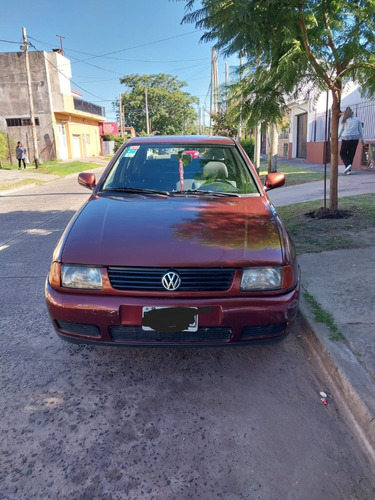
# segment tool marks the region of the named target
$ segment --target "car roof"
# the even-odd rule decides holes
[[[165,143],[192,144],[196,144],[194,145],[203,144],[231,145],[232,147],[235,143],[234,139],[226,137],[216,136],[207,136],[193,135],[191,136],[156,136],[138,137],[132,138],[127,141],[127,144],[146,144]]]

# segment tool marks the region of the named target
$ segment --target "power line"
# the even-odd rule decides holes
[[[170,37],[150,42],[132,47],[117,50],[100,55],[79,51],[65,47],[65,52],[72,52],[76,53],[91,56],[87,59],[80,60],[75,57],[77,63],[81,62],[85,62],[92,59],[97,58],[105,58],[114,60],[131,62],[154,63],[170,63],[181,62],[181,60],[147,60],[139,59],[117,58],[106,57],[108,56],[117,53],[125,51],[132,50],[146,46],[151,45],[172,39],[185,36],[196,32],[196,30],[180,35],[177,35]],[[184,59],[184,62],[191,62],[209,60],[209,58],[199,58],[195,59]],[[39,43],[46,45],[50,47],[54,47],[54,45],[39,40],[29,36],[29,38]]]
[[[114,71],[88,62],[90,60],[97,58],[104,58],[118,60],[122,60],[131,62],[167,64],[169,63],[182,62],[174,60],[166,61],[135,59],[110,58],[110,55],[143,47],[181,37],[198,32],[194,30],[187,33],[181,34],[153,41],[131,47],[125,48],[99,55],[87,53],[65,48],[65,52],[73,52],[85,54],[91,56],[87,59],[78,59],[71,55],[69,57],[73,59],[72,64],[81,62],[88,65],[106,72],[107,73],[112,73],[123,77],[123,72]],[[86,93],[100,100],[99,102],[113,102],[113,99],[106,99],[91,92],[76,82],[69,79],[71,84]],[[42,51],[36,48],[33,44],[29,42],[29,45],[33,47],[42,57],[46,59],[50,65],[66,78],[69,78],[63,73],[50,61],[45,57]],[[27,38],[34,40],[39,43],[50,47],[54,45],[36,39],[36,38],[30,36]],[[210,60],[208,58],[199,58],[186,60],[184,62],[192,61],[190,62]],[[188,77],[186,80],[203,80],[205,77],[192,79]],[[203,74],[204,70],[195,72],[195,75]],[[182,69],[187,70],[197,66],[183,67]],[[115,80],[115,78],[111,79],[107,79],[106,81]],[[11,43],[18,44],[20,43],[13,41]]]
[[[20,45],[20,42],[11,41],[7,40],[0,39],[0,43],[1,42],[7,43]]]
[[[87,61],[94,58],[106,57],[106,56],[111,54],[134,49],[135,48],[146,46],[151,44],[168,40],[179,37],[185,36],[192,33],[196,32],[196,30],[182,35],[178,35],[158,40],[154,42],[149,42],[137,46],[121,49],[117,51],[111,52],[101,55],[96,55],[74,50],[68,49],[65,48],[65,52],[75,52],[89,55],[93,56],[88,59],[84,60],[80,60],[71,55],[70,54],[70,58],[74,60],[73,63],[83,62],[83,63],[100,70],[118,75],[123,77],[123,72],[114,71],[88,62]],[[107,59],[122,60],[132,62],[140,62],[164,64],[178,62],[182,62],[180,61],[173,60],[169,61],[159,61],[130,59],[114,58],[109,58]],[[197,59],[188,59],[184,60],[185,62],[192,61],[190,62],[199,61],[208,61],[210,58],[199,58]],[[174,72],[192,68],[197,66],[193,66],[189,67],[178,68],[173,70]],[[32,39],[46,45],[51,46],[46,42],[40,41],[30,36],[28,37]],[[204,70],[194,73],[197,75],[202,74]],[[194,79],[187,77],[186,79],[191,81],[200,79]]]
[[[85,62],[92,59],[97,58],[106,57],[106,56],[126,51],[151,45],[165,41],[182,37],[197,32],[197,30],[194,30],[187,33],[173,36],[161,39],[131,47],[117,50],[100,55],[93,55],[89,58],[85,60],[77,61],[80,62]]]

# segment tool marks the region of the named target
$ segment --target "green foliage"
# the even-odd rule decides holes
[[[197,99],[181,89],[187,84],[178,80],[174,76],[165,74],[145,75],[132,74],[122,77],[119,81],[126,86],[128,90],[122,93],[122,103],[124,107],[125,115],[125,121],[127,126],[133,126],[139,135],[145,135],[147,130],[146,121],[146,104],[145,91],[147,88],[147,97],[150,126],[151,133],[157,133],[161,135],[170,135],[185,134],[187,129],[196,122],[196,114],[193,104],[197,103]]]
[[[132,136],[128,136],[124,139],[118,136],[115,136],[115,140],[114,138],[115,143],[113,151],[116,152],[125,141],[126,140],[130,138]]]
[[[254,137],[252,136],[249,137],[241,140],[241,145],[247,154],[250,159],[252,160],[254,156]]]
[[[8,156],[8,151],[7,138],[5,133],[1,132],[0,133],[0,158],[2,159],[6,159]]]
[[[309,304],[311,305],[315,320],[326,325],[330,331],[329,339],[333,341],[345,340],[345,338],[335,323],[332,315],[324,310],[321,306],[315,299],[314,297],[307,292],[303,292],[304,297]]]
[[[375,92],[375,2],[369,1],[337,0],[333,1],[267,0],[228,0],[221,2],[214,0],[203,0],[201,9],[192,11],[197,2],[193,0],[187,0],[188,13],[182,21],[195,23],[196,27],[205,30],[202,41],[216,42],[215,47],[227,55],[242,54],[245,64],[241,71],[247,71],[250,81],[260,79],[258,91],[254,88],[256,93],[270,95],[277,100],[282,96],[279,92],[292,93],[301,83],[315,85],[333,90],[339,90],[339,85],[346,76],[360,81],[373,96]],[[272,80],[277,86],[271,85]]]
[[[101,134],[101,138],[104,140],[102,141],[115,141],[117,138],[117,136],[112,134],[104,134],[102,136]]]

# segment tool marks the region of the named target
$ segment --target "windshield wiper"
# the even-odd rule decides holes
[[[170,195],[171,194],[167,191],[162,191],[158,190],[148,189],[129,187],[113,187],[103,190],[106,191],[110,191],[123,192],[141,194],[156,194],[169,197]]]
[[[233,197],[237,197],[240,195],[239,194],[231,192],[216,191],[204,190],[193,189],[189,190],[181,190],[173,191],[169,194],[172,195],[178,194],[185,195],[203,195],[208,196],[206,195],[217,197],[223,197],[228,196]]]

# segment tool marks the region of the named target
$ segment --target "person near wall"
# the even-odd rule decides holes
[[[18,169],[21,169],[21,161],[23,164],[25,170],[26,167],[26,147],[25,149],[20,141],[18,141],[16,149],[16,154],[18,161]]]
[[[351,172],[353,160],[355,155],[359,140],[361,140],[364,146],[365,142],[363,136],[362,124],[358,118],[353,116],[353,110],[348,106],[343,114],[339,130],[338,140],[342,139],[340,151],[340,156],[345,166],[344,174],[349,175]]]

